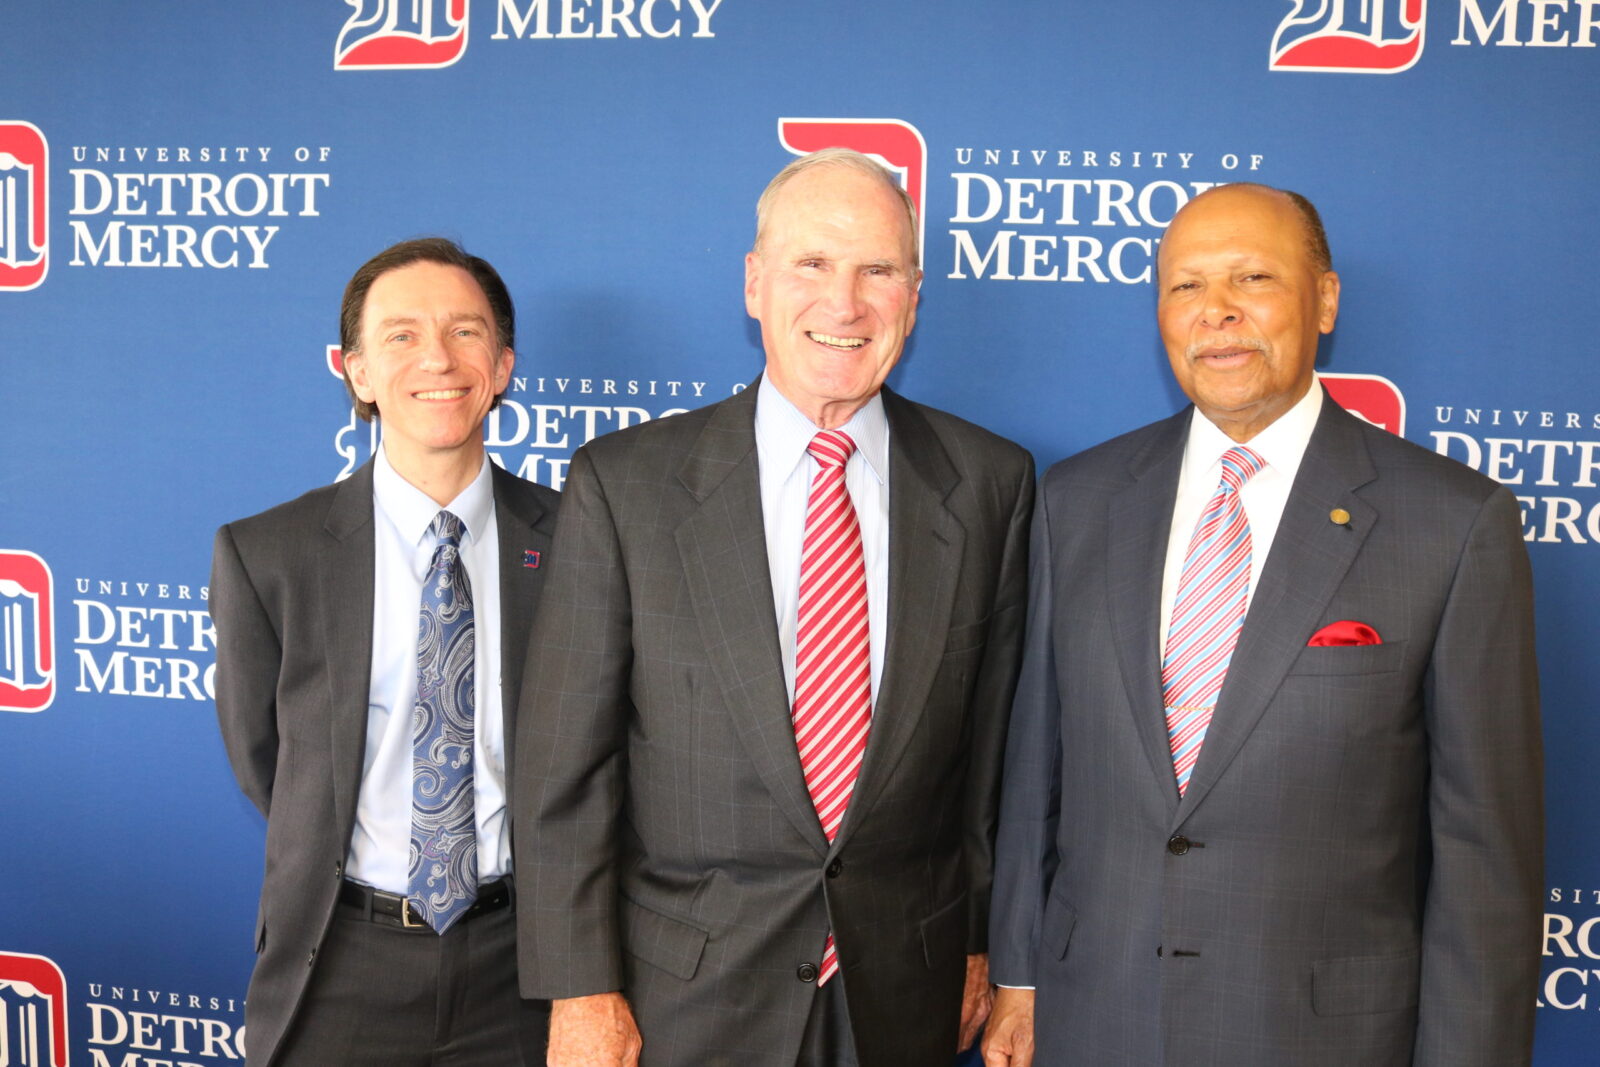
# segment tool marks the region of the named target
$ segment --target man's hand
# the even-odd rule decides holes
[[[1002,988],[996,992],[989,1027],[985,1035],[982,1048],[984,1067],[1030,1067],[1033,1061],[1034,1009],[1035,994],[1033,990]]]
[[[987,954],[968,955],[962,1005],[961,1021],[957,1052],[963,1052],[971,1046],[978,1032],[990,1014],[993,998],[988,976]]]
[[[580,997],[552,1000],[549,1043],[547,1058],[548,1067],[636,1067],[642,1047],[642,1040],[626,1000],[619,991]]]

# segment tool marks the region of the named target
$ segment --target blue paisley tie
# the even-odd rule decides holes
[[[441,935],[466,912],[477,896],[477,849],[475,823],[473,752],[475,704],[475,641],[471,584],[460,558],[461,520],[447,511],[439,512],[429,530],[439,541],[423,584],[419,619],[417,692],[413,724],[413,806],[409,861],[409,898],[426,922]]]

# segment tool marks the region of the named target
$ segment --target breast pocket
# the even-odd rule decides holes
[[[1375,645],[1329,646],[1307,646],[1297,658],[1290,673],[1296,675],[1323,676],[1381,674],[1396,672],[1403,662],[1406,642],[1402,640]]]

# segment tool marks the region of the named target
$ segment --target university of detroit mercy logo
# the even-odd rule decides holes
[[[468,39],[468,0],[344,0],[353,10],[336,39],[334,66],[335,70],[384,70],[441,68],[454,64],[465,52]]]
[[[852,149],[874,158],[897,176],[913,202],[918,216],[918,248],[923,250],[925,229],[924,192],[926,185],[927,148],[920,131],[910,123],[894,119],[805,118],[779,118],[778,123],[778,138],[783,147],[795,155],[804,155],[824,148],[839,147]]]
[[[52,703],[55,692],[55,669],[53,611],[53,584],[50,568],[40,556],[22,550],[0,550],[0,711],[39,712]]]
[[[1423,50],[1427,0],[1292,0],[1294,8],[1281,22],[1271,42],[1269,69],[1276,71],[1397,74],[1417,63]]]
[[[1319,377],[1331,398],[1347,411],[1376,426],[1403,438],[1406,406],[1403,395],[1395,384],[1387,378],[1378,375],[1321,373]]]
[[[0,1063],[8,1067],[68,1067],[66,994],[64,974],[53,961],[38,955],[0,952]]]
[[[30,290],[42,283],[48,268],[48,145],[43,133],[29,121],[0,121],[0,290]]]

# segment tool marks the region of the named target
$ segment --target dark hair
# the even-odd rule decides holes
[[[1216,187],[1221,189],[1232,188],[1248,189],[1282,196],[1288,199],[1299,213],[1303,225],[1307,253],[1313,267],[1318,273],[1332,270],[1331,254],[1327,237],[1319,212],[1308,198],[1297,192],[1254,182],[1238,182]]]
[[[1297,192],[1289,190],[1281,190],[1300,212],[1306,233],[1308,251],[1313,267],[1319,272],[1325,272],[1332,269],[1331,253],[1326,234],[1319,212],[1309,199]]]
[[[359,399],[350,380],[348,357],[360,350],[364,304],[371,286],[383,274],[420,262],[431,262],[463,269],[474,278],[491,308],[496,336],[495,352],[514,347],[515,314],[512,300],[503,281],[492,265],[480,257],[470,255],[455,241],[439,237],[426,237],[400,242],[378,253],[357,269],[345,288],[340,309],[340,341],[344,362],[344,381],[356,413],[362,419],[370,422],[377,413],[376,406]],[[500,398],[498,394],[490,407],[498,405]]]

